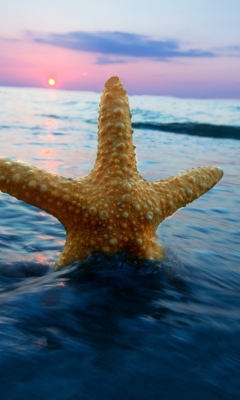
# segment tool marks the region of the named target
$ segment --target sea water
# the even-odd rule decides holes
[[[163,263],[133,260],[121,253],[110,257],[94,253],[85,262],[73,264],[68,271],[52,272],[51,268],[62,249],[65,239],[64,229],[57,220],[43,211],[0,192],[0,399],[43,399],[47,397],[58,400],[159,399],[240,399],[240,140],[240,101],[194,100],[147,96],[132,96],[130,102],[139,171],[145,179],[159,180],[197,166],[216,165],[224,170],[224,178],[205,195],[164,221],[158,229],[159,238],[164,241],[168,252]],[[80,178],[91,170],[96,156],[97,142],[97,116],[100,94],[34,89],[0,88],[0,156],[20,160],[65,177]]]

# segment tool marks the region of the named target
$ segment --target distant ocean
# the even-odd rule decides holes
[[[240,399],[240,164],[240,101],[222,100],[198,100],[151,96],[130,96],[130,102],[139,172],[145,178],[151,180],[163,179],[196,166],[214,165],[223,169],[224,177],[212,190],[163,222],[157,232],[167,246],[168,254],[163,263],[132,261],[122,254],[109,257],[97,253],[84,262],[85,270],[75,265],[67,272],[51,272],[51,268],[65,241],[65,232],[60,223],[48,214],[2,193],[0,199],[0,400],[24,399],[91,400],[173,400]],[[85,92],[74,92],[34,89],[0,88],[0,156],[17,159],[66,177],[78,178],[87,174],[93,166],[97,147],[97,122],[100,94]]]

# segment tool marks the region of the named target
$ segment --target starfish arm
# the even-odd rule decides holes
[[[65,179],[53,174],[21,162],[14,161],[0,157],[0,191],[4,192],[16,198],[39,208],[53,215],[66,227],[70,212],[71,212],[74,207],[72,206],[73,200],[68,194],[69,191],[76,181]],[[78,182],[78,193],[80,184]]]
[[[97,156],[94,168],[94,172],[98,177],[98,181],[102,177],[107,176],[111,179],[127,178],[131,177],[133,173],[138,173],[136,164],[135,147],[132,139],[131,116],[127,95],[123,85],[118,77],[111,77],[106,83],[101,99],[99,115],[98,134],[98,149]]]
[[[158,193],[159,202],[158,206],[160,210],[160,222],[167,217],[173,214],[177,210],[182,207],[185,207],[187,204],[192,202],[212,188],[223,176],[223,171],[215,167],[199,167],[176,175],[165,180],[152,183],[154,190]]]

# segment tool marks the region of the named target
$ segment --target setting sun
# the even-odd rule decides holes
[[[55,86],[56,83],[55,79],[51,78],[48,80],[49,87],[50,86]]]

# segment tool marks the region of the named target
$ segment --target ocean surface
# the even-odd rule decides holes
[[[158,229],[159,238],[163,240],[168,250],[166,259],[161,263],[132,260],[122,253],[109,257],[94,253],[85,262],[73,264],[68,271],[52,272],[52,267],[64,244],[65,232],[60,223],[50,215],[0,192],[0,400],[41,400],[47,398],[59,400],[173,400],[240,399],[240,101],[194,100],[147,96],[131,96],[130,101],[139,172],[145,178],[151,180],[162,179],[194,167],[212,165],[222,168],[225,176],[212,190],[163,222]],[[0,156],[20,160],[66,177],[78,178],[87,174],[92,168],[96,156],[98,104],[101,94],[34,89],[0,88]]]

